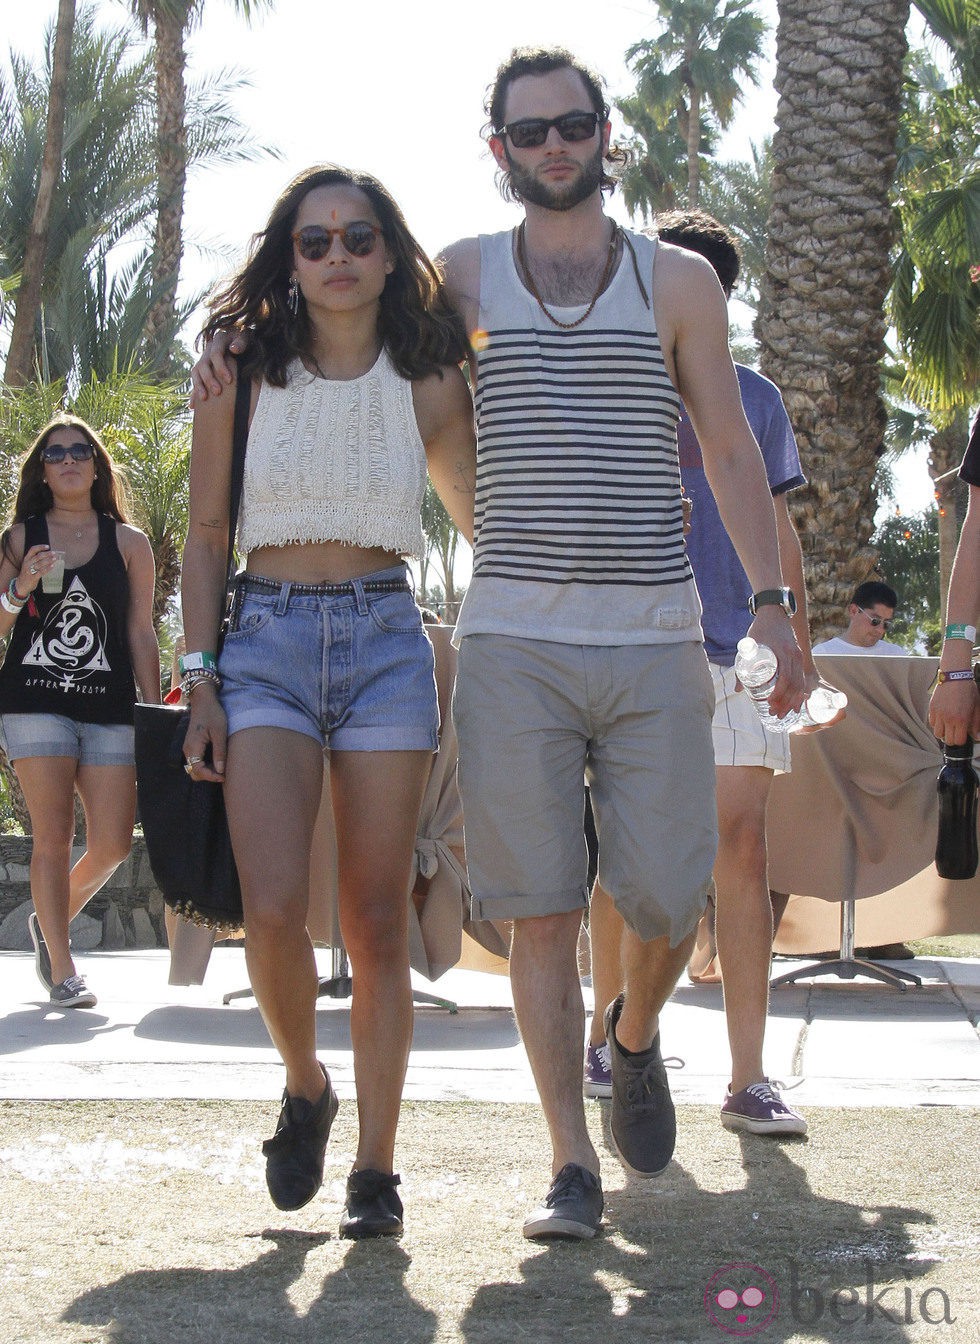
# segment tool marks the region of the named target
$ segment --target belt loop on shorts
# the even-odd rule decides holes
[[[276,616],[283,616],[286,612],[289,602],[292,586],[290,582],[287,581],[282,583],[275,611]]]
[[[357,601],[357,609],[359,616],[363,617],[368,614],[368,605],[364,588],[364,581],[360,578],[353,578],[352,583],[353,590]]]

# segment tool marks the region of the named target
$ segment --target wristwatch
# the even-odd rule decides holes
[[[758,608],[767,605],[781,606],[788,617],[795,615],[797,610],[797,601],[791,588],[785,587],[763,590],[752,594],[748,601],[748,609],[753,616],[757,615]]]

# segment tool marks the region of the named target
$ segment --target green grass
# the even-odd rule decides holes
[[[980,957],[980,934],[965,934],[963,935],[947,935],[921,940],[908,940],[908,945],[917,956],[953,958]]]

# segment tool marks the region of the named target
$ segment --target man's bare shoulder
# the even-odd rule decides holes
[[[687,297],[696,296],[724,296],[714,268],[706,258],[685,248],[660,240],[654,270],[654,281],[659,288],[672,294],[688,291]]]
[[[445,246],[440,252],[438,258],[440,265],[447,269],[451,267],[455,270],[465,270],[475,265],[479,270],[480,254],[480,236],[470,236],[458,240]]]
[[[436,261],[442,271],[448,296],[451,302],[461,315],[469,331],[473,331],[478,323],[480,292],[480,237],[469,237],[454,242],[441,251]]]

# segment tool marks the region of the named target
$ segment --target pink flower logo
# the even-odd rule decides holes
[[[727,1333],[743,1337],[758,1333],[777,1316],[779,1304],[779,1293],[776,1283],[768,1273],[759,1266],[734,1262],[719,1269],[708,1282],[704,1295],[705,1310],[712,1322]]]

